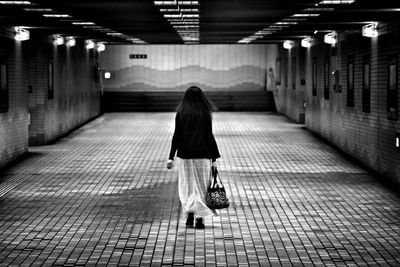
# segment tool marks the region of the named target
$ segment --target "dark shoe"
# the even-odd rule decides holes
[[[194,222],[194,213],[188,213],[186,224],[188,226],[193,226]]]
[[[203,220],[203,218],[196,218],[196,222],[195,227],[197,229],[204,229],[205,227]]]

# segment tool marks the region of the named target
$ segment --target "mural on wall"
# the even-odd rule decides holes
[[[101,69],[112,72],[112,78],[104,81],[104,91],[182,91],[191,85],[197,85],[206,91],[255,91],[266,90],[267,70],[267,55],[268,45],[147,45],[122,45],[118,46],[110,46],[100,57]]]

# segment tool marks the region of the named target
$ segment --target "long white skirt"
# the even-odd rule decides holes
[[[183,210],[184,214],[185,213],[193,212],[196,217],[204,217],[208,216],[217,215],[217,212],[208,208],[205,202],[206,193],[210,175],[210,159],[182,159],[178,158],[179,180],[179,195]]]

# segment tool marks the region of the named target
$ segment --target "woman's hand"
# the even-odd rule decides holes
[[[167,167],[168,169],[172,169],[174,166],[173,162],[175,161],[169,159],[167,162]]]

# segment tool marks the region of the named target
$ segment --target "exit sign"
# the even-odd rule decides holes
[[[145,59],[147,58],[147,54],[130,54],[129,57],[131,59]]]

